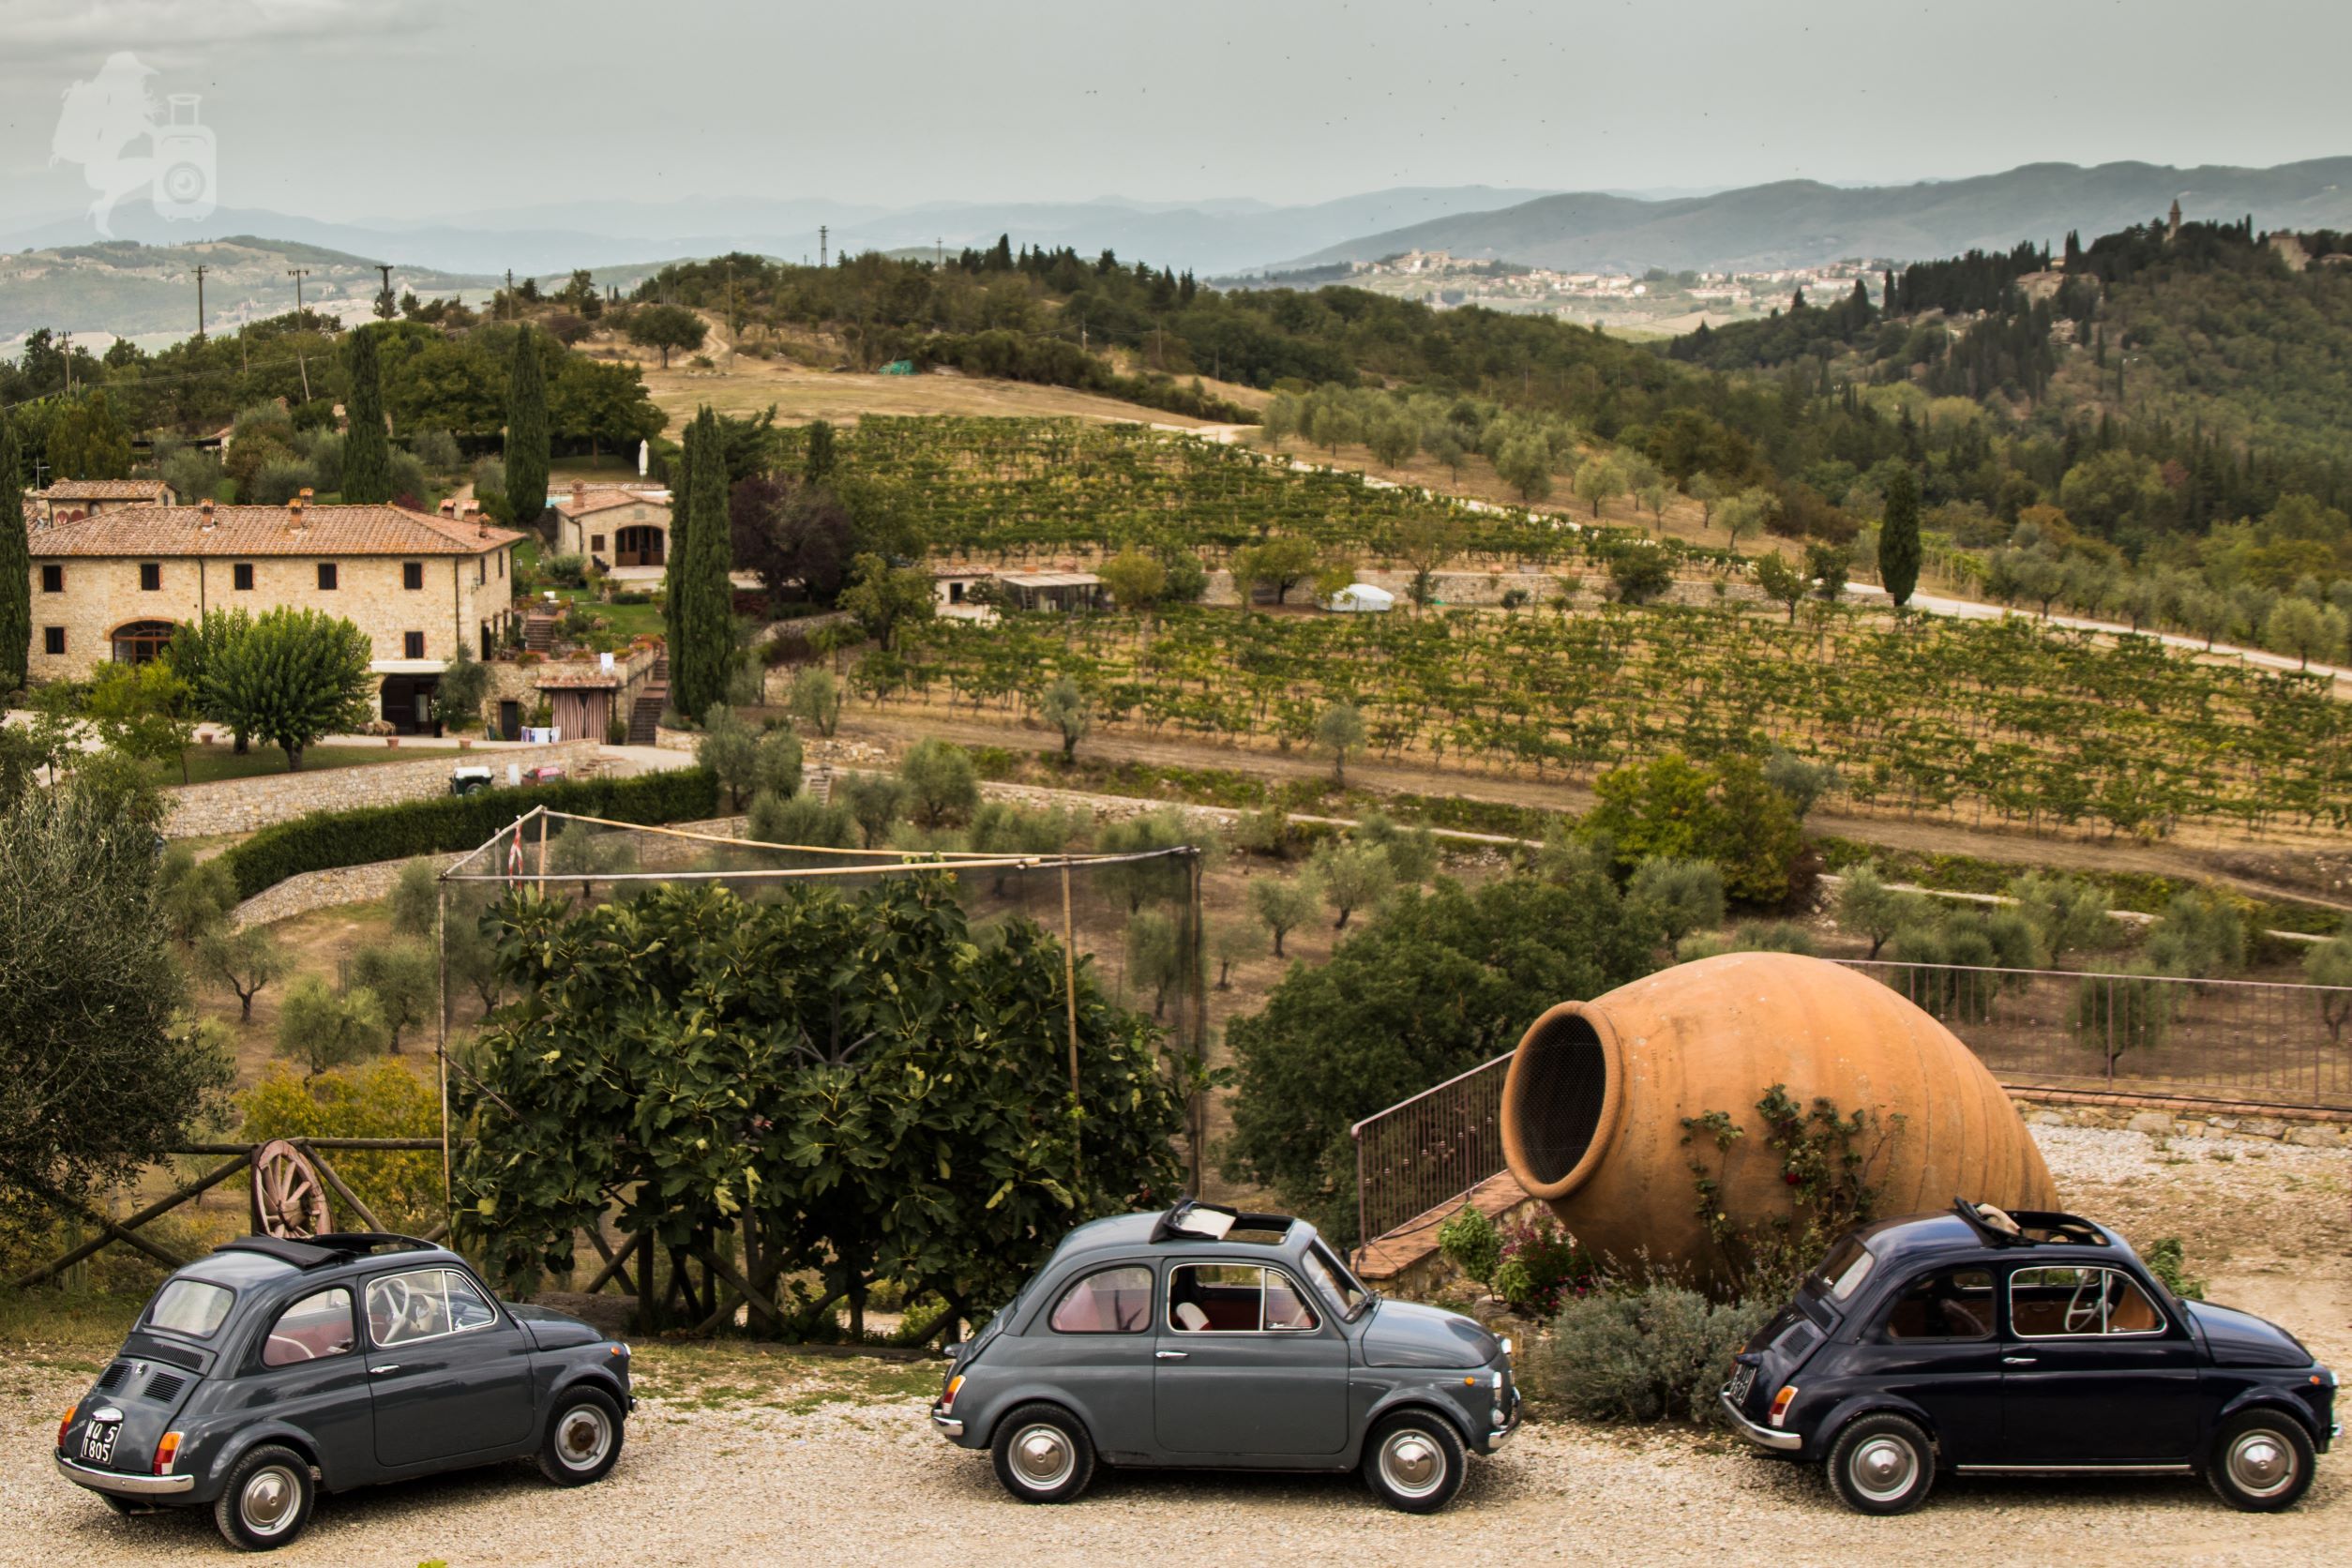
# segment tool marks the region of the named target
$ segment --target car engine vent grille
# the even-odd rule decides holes
[[[127,1363],[117,1362],[112,1364],[102,1373],[96,1385],[98,1390],[110,1391],[117,1387],[122,1381],[128,1370]]]
[[[159,1372],[149,1378],[143,1391],[143,1397],[158,1402],[168,1402],[177,1397],[188,1380],[178,1374]]]

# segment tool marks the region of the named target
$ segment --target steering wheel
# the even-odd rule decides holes
[[[2081,1334],[2098,1319],[2104,1304],[2105,1291],[2103,1276],[2095,1271],[2086,1271],[2069,1300],[2063,1319],[2064,1331],[2069,1334]],[[2087,1303],[2084,1296],[2086,1291],[2093,1292]]]
[[[416,1303],[416,1294],[404,1277],[394,1276],[382,1283],[383,1298],[385,1304],[387,1319],[384,1337],[388,1342],[397,1331],[408,1320]]]

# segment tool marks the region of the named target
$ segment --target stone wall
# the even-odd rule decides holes
[[[526,770],[542,765],[562,765],[571,776],[586,776],[596,759],[599,742],[580,739],[548,746],[460,750],[446,746],[419,750],[416,760],[264,776],[167,790],[167,837],[183,837],[251,831],[310,813],[427,799],[447,793],[450,770],[460,765],[490,765],[502,782],[509,763]]]
[[[2135,1096],[2070,1096],[2028,1090],[2013,1090],[2010,1094],[2024,1120],[2029,1124],[2121,1128],[2164,1138],[2235,1138],[2265,1139],[2318,1148],[2352,1148],[2352,1111],[2317,1108],[2244,1108],[2192,1102],[2164,1102]]]

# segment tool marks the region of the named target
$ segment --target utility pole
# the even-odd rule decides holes
[[[508,309],[512,309],[514,283],[512,268],[505,269],[505,289],[500,312],[501,316]]]
[[[69,398],[72,391],[72,333],[67,332],[62,334],[60,339],[62,348],[65,375],[65,391]]]
[[[200,340],[205,337],[205,316],[204,301],[204,281],[208,269],[204,264],[198,264],[194,269],[194,274],[198,296],[199,315],[199,325],[197,337]]]
[[[821,225],[820,232],[821,242],[819,265],[822,270],[828,264],[828,250],[829,230],[827,225]]]
[[[935,269],[943,267],[943,236],[935,236]]]
[[[302,284],[309,269],[292,268],[287,271],[294,278],[297,294],[297,324],[294,335],[298,363],[303,391],[303,401],[307,404],[310,395],[307,376],[307,359],[302,346],[304,308],[302,300]]]

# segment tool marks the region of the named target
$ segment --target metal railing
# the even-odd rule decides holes
[[[1942,1020],[2005,1086],[2203,1097],[2269,1106],[2352,1108],[2352,988],[2150,975],[1917,964],[1856,959],[1839,961],[1885,983]]]
[[[1500,1125],[1502,1090],[1512,1053],[1505,1053],[1352,1125],[1357,1159],[1358,1245],[1404,1228],[1418,1218],[1445,1208],[1504,1169]]]
[[[1942,1020],[2007,1088],[2105,1092],[2224,1100],[2254,1107],[2352,1108],[2352,988],[2057,971],[1992,969],[1851,959],[1839,961],[1882,981]],[[1509,1052],[1355,1123],[1360,1246],[1405,1229],[1435,1225],[1481,1185],[1504,1171],[1500,1113]]]

